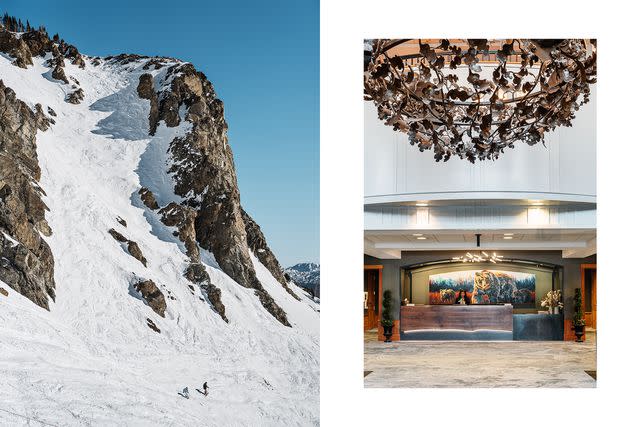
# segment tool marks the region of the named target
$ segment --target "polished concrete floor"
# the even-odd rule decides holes
[[[586,342],[578,343],[567,341],[403,341],[390,343],[378,342],[372,332],[366,332],[364,347],[364,371],[371,371],[364,379],[365,387],[386,388],[390,387],[421,388],[446,387],[518,387],[591,388],[596,386],[596,381],[584,371],[596,371],[596,352],[595,333],[588,334]]]

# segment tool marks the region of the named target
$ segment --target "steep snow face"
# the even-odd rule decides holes
[[[317,425],[319,417],[319,308],[297,287],[291,287],[301,302],[291,296],[257,259],[252,257],[258,279],[279,306],[285,310],[292,327],[285,327],[266,311],[252,290],[238,285],[218,268],[213,256],[201,248],[202,261],[213,283],[220,289],[229,324],[214,311],[202,290],[182,276],[189,263],[183,243],[159,219],[158,214],[144,207],[137,192],[143,185],[152,190],[163,204],[180,200],[173,192],[171,176],[166,173],[168,142],[190,130],[186,120],[169,129],[162,121],[154,137],[148,136],[150,101],[138,97],[136,90],[141,73],[155,73],[159,85],[172,61],[165,62],[161,68],[144,70],[145,58],[123,64],[113,60],[92,61],[86,57],[84,70],[65,60],[65,76],[76,79],[85,96],[77,106],[63,100],[71,90],[68,84],[53,79],[45,57],[33,57],[33,65],[24,70],[11,64],[12,59],[3,53],[0,57],[0,79],[31,107],[38,103],[55,110],[55,125],[37,135],[38,156],[42,172],[40,184],[46,193],[47,219],[53,233],[45,238],[55,257],[56,300],[48,313],[2,283],[10,296],[0,295],[0,424],[21,424],[33,420],[54,425]],[[164,318],[156,314],[132,287],[136,280],[153,280],[167,300]],[[147,261],[147,267],[129,254],[107,231],[112,228],[138,245]],[[208,398],[194,391],[206,381],[211,389]],[[192,399],[184,399],[176,393],[188,385]],[[149,318],[161,332],[155,332],[146,324]]]

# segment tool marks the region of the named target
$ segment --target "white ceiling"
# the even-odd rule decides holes
[[[365,231],[365,253],[381,258],[399,258],[402,251],[465,250],[477,249],[475,232],[482,234],[480,249],[495,250],[562,250],[565,257],[586,257],[596,252],[596,231],[592,229],[573,229],[567,230],[553,229],[506,230],[478,230],[471,231],[439,230]],[[420,233],[422,236],[413,236]]]
[[[579,230],[530,230],[513,232],[510,239],[504,239],[506,233],[511,233],[505,229],[498,232],[487,231],[481,232],[481,244],[485,244],[497,242],[504,243],[510,240],[514,243],[521,242],[534,242],[557,241],[566,242],[587,241],[596,237],[595,231]],[[376,232],[374,231],[365,233],[366,238],[375,243],[404,242],[410,243],[419,242],[456,243],[470,242],[476,245],[476,238],[475,233],[464,232],[436,231],[431,230],[425,231],[416,230],[409,232],[405,231],[395,232]],[[418,239],[418,237],[424,237],[427,239]],[[421,234],[421,236],[414,236],[414,234]]]

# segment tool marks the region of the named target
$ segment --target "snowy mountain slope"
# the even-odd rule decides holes
[[[64,101],[75,89],[51,76],[50,55],[36,56],[26,69],[15,66],[11,54],[0,55],[0,80],[33,110],[37,103],[56,112],[49,130],[37,132],[37,156],[42,173],[39,182],[46,194],[42,199],[50,210],[44,215],[53,233],[43,237],[53,252],[56,299],[47,312],[1,282],[0,286],[9,291],[9,297],[0,296],[0,424],[26,424],[29,418],[54,425],[258,425],[317,425],[319,414],[319,320],[317,310],[296,286],[290,288],[302,301],[296,300],[253,255],[251,265],[262,288],[285,313],[291,327],[283,326],[252,288],[238,283],[221,270],[213,254],[199,245],[199,258],[214,285],[219,289],[228,323],[214,310],[205,290],[185,278],[184,271],[192,263],[184,241],[174,235],[178,227],[166,226],[159,212],[144,205],[138,193],[142,186],[150,189],[161,207],[171,202],[182,203],[187,199],[174,193],[174,175],[167,173],[167,150],[175,137],[186,135],[192,127],[185,108],[179,108],[180,124],[170,127],[161,120],[153,137],[148,134],[151,103],[137,94],[141,74],[152,74],[158,90],[171,83],[168,70],[181,62],[163,59],[158,67],[144,68],[152,59],[138,57],[128,61],[84,58],[84,69],[64,58],[64,74],[83,89],[84,98],[78,105]],[[138,280],[153,280],[166,300],[164,318],[155,312],[133,287]],[[146,267],[108,233],[111,228],[137,244],[146,260]],[[206,398],[194,391],[207,380],[212,393]],[[188,385],[193,399],[185,400],[176,393]],[[156,334],[146,323],[149,318],[161,332]]]
[[[13,326],[0,329],[3,352],[0,362],[2,379],[0,425],[24,425],[28,419],[56,425],[221,425],[301,425],[318,424],[311,415],[314,411],[313,404],[303,396],[312,396],[317,386],[307,371],[314,358],[303,358],[292,366],[282,369],[293,359],[265,361],[264,355],[250,350],[251,344],[261,347],[261,339],[249,336],[240,337],[227,357],[222,348],[213,353],[198,349],[181,348],[179,355],[171,351],[154,353],[161,345],[151,345],[144,353],[134,345],[129,346],[136,354],[131,357],[122,354],[102,355],[79,336],[78,330],[53,319],[20,295],[10,289],[10,297],[0,299],[0,320]],[[206,379],[212,390],[206,399],[195,391]],[[175,393],[187,384],[193,397],[187,401]],[[296,345],[293,338],[273,337],[274,344]],[[288,350],[272,348],[274,355],[283,352]]]

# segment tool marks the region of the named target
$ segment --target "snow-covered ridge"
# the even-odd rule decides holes
[[[173,158],[167,153],[173,140],[185,138],[195,125],[186,118],[195,113],[182,104],[176,113],[181,123],[171,127],[161,119],[153,135],[149,135],[151,100],[141,98],[137,92],[142,74],[152,74],[155,91],[167,94],[185,62],[171,59],[130,56],[97,58],[81,55],[83,67],[66,57],[61,60],[67,83],[53,77],[52,55],[35,55],[25,69],[14,65],[15,57],[5,52],[0,54],[0,80],[34,111],[38,103],[55,124],[37,134],[37,152],[41,173],[39,184],[44,191],[45,216],[53,234],[43,237],[52,250],[55,262],[56,301],[50,303],[50,312],[38,307],[3,282],[0,286],[9,292],[7,297],[0,294],[0,377],[4,386],[0,388],[0,424],[21,425],[29,419],[56,425],[186,425],[317,425],[319,414],[319,321],[317,309],[298,286],[290,288],[302,301],[295,300],[253,254],[248,258],[262,288],[285,313],[292,328],[285,327],[267,311],[253,289],[239,284],[225,273],[212,253],[199,244],[200,263],[219,291],[229,322],[225,322],[213,308],[206,292],[183,275],[192,262],[176,227],[166,226],[157,210],[150,209],[141,199],[138,191],[145,186],[155,195],[159,206],[193,200],[200,204],[211,188],[178,197],[174,192],[175,172],[170,172]],[[155,313],[133,286],[139,279],[153,280],[166,299],[164,318]],[[110,228],[138,245],[146,260],[146,266],[130,254],[125,245],[111,237]],[[194,391],[207,380],[212,391],[206,399]],[[176,394],[185,386],[191,387],[192,399],[186,400]],[[82,98],[74,105],[68,97],[82,88]],[[147,326],[149,318],[161,333]],[[180,167],[193,168],[195,164],[181,163]],[[12,245],[20,242],[7,236]]]
[[[320,297],[320,268],[319,264],[313,263],[299,263],[284,270],[285,273],[289,276],[291,280],[299,286],[312,291],[315,297]]]

